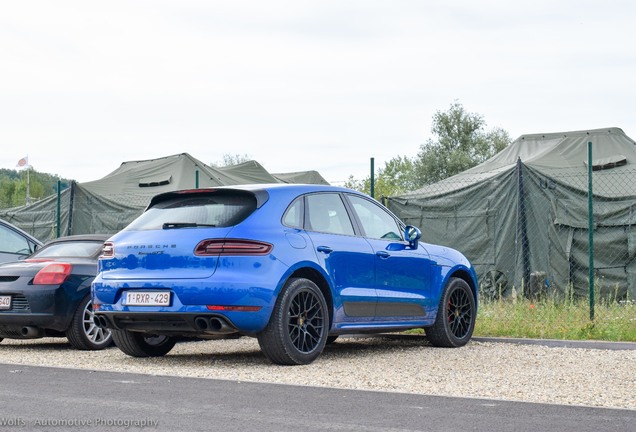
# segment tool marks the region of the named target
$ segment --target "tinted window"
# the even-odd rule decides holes
[[[345,207],[339,194],[331,193],[315,194],[307,195],[306,198],[308,217],[308,230],[336,234],[353,235],[354,231]]]
[[[370,238],[378,239],[401,240],[402,238],[400,226],[396,220],[383,208],[374,202],[355,195],[349,195],[350,200],[359,219],[362,225],[365,235]]]
[[[11,229],[4,226],[0,226],[0,252],[20,254],[30,254],[30,247],[29,243],[26,239],[16,232]]]
[[[252,194],[220,193],[201,195],[184,195],[157,203],[129,225],[125,230],[147,230],[160,229],[166,224],[170,224],[187,226],[192,225],[223,227],[235,225],[243,220],[256,209],[256,199]]]

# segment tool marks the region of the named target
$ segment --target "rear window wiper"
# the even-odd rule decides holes
[[[175,229],[180,228],[201,227],[216,227],[216,225],[214,224],[205,224],[186,222],[167,222],[162,225],[162,229]]]

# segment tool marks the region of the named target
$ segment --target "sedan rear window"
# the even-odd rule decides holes
[[[86,258],[95,256],[103,249],[103,242],[81,241],[77,241],[75,242],[66,242],[54,243],[43,248],[38,251],[30,257],[31,259],[40,258],[71,257],[79,257]]]
[[[256,208],[256,198],[251,194],[235,194],[217,193],[206,195],[186,195],[173,198],[157,203],[129,225],[125,230],[144,230],[210,227],[226,227],[236,225],[252,213]]]

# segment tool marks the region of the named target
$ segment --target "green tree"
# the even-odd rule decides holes
[[[26,201],[27,177],[27,170],[20,171],[4,169],[0,169],[0,208],[4,208],[15,207],[25,205]],[[29,195],[32,202],[45,198],[53,194],[57,193],[57,184],[59,178],[61,185],[61,189],[66,189],[72,180],[62,179],[55,175],[37,172],[32,168],[30,168],[28,181],[29,185]]]
[[[467,112],[460,103],[454,102],[446,112],[438,111],[433,118],[432,132],[435,136],[422,145],[417,157],[398,156],[388,161],[383,168],[376,170],[374,186],[375,197],[392,196],[415,190],[427,184],[433,183],[461,172],[483,162],[508,146],[511,141],[509,134],[499,127],[488,131],[484,130],[486,123],[481,115]],[[351,176],[343,186],[370,194],[370,176],[360,181]]]
[[[377,199],[383,196],[391,196],[400,194],[417,188],[417,179],[415,169],[414,161],[406,156],[397,156],[385,163],[384,167],[377,170],[374,180],[374,195]],[[371,184],[370,176],[360,181],[351,176],[343,186],[369,194],[370,194]]]
[[[15,192],[16,185],[16,181],[12,180],[8,177],[4,177],[0,179],[0,208],[4,208],[13,207],[13,196]]]
[[[484,130],[486,124],[484,118],[479,114],[467,112],[460,103],[454,102],[446,112],[439,111],[434,114],[432,132],[436,139],[429,139],[421,147],[415,162],[415,167],[417,183],[421,186],[439,181],[459,173],[483,162],[505,148],[511,141],[509,134],[501,128],[496,128],[489,131]]]

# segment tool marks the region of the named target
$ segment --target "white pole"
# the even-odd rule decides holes
[[[27,178],[26,197],[26,205],[29,205],[30,203],[30,165],[27,161]]]

